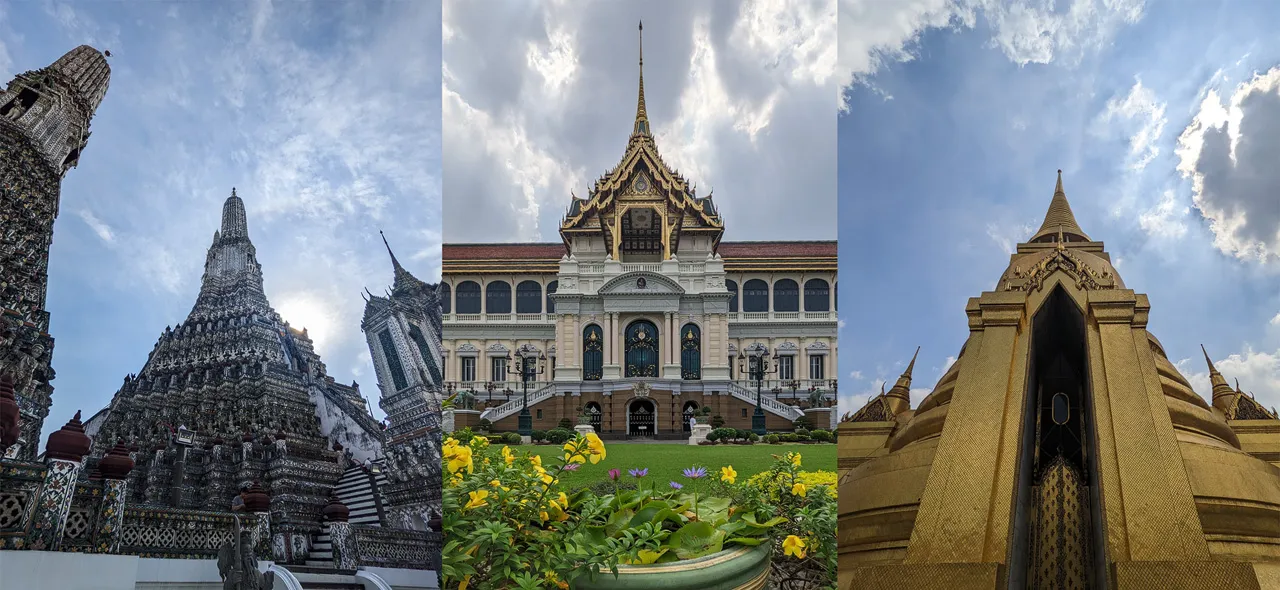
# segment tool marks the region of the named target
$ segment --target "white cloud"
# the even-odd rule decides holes
[[[1155,206],[1139,215],[1139,224],[1142,230],[1151,236],[1172,239],[1181,238],[1187,231],[1186,218],[1190,208],[1179,203],[1175,192],[1171,190],[1166,190],[1161,199]]]
[[[1269,323],[1270,325],[1275,326],[1280,326],[1280,313],[1276,313],[1278,314],[1272,318]]]
[[[1192,181],[1193,201],[1214,234],[1214,244],[1220,251],[1238,258],[1265,261],[1280,256],[1280,200],[1275,198],[1274,187],[1280,184],[1280,167],[1275,166],[1276,157],[1280,157],[1280,138],[1274,131],[1280,124],[1280,67],[1276,67],[1237,86],[1229,101],[1224,103],[1216,90],[1208,90],[1193,120],[1183,131],[1178,140],[1179,171]]]
[[[114,233],[110,227],[99,219],[90,211],[86,209],[82,209],[77,213],[81,218],[94,232],[102,241],[109,244],[114,243],[115,239]]]
[[[1129,137],[1130,147],[1128,157],[1129,167],[1133,170],[1143,170],[1160,152],[1158,143],[1162,136],[1167,120],[1165,115],[1166,103],[1159,100],[1151,89],[1142,85],[1137,79],[1124,98],[1114,97],[1107,102],[1104,110],[1095,122],[1095,133],[1106,135],[1113,133],[1117,127],[1124,130]]]
[[[1072,0],[1064,12],[1052,3],[1036,0],[906,0],[893,2],[880,0],[840,0],[840,25],[839,66],[844,75],[840,103],[842,111],[847,108],[843,89],[853,84],[864,83],[879,69],[887,64],[915,59],[914,45],[925,31],[937,28],[974,27],[980,14],[990,27],[991,45],[1003,52],[1009,60],[1020,65],[1032,63],[1045,64],[1058,60],[1073,62],[1089,51],[1095,51],[1108,42],[1119,28],[1137,22],[1142,16],[1145,0]]]
[[[1242,352],[1232,354],[1223,359],[1213,361],[1215,366],[1233,388],[1237,379],[1242,390],[1253,395],[1265,407],[1269,409],[1280,405],[1280,350],[1272,352],[1258,351],[1246,344]],[[1207,368],[1202,357],[1196,357],[1182,360],[1175,364],[1199,395],[1211,402],[1211,387]]]
[[[988,237],[998,245],[1003,252],[1011,254],[1016,253],[1016,245],[1031,237],[1038,227],[1035,223],[1007,224],[988,223],[986,230]]]

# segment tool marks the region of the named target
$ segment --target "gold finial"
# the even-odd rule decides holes
[[[1058,168],[1057,173],[1057,180],[1055,190],[1055,195],[1060,194],[1065,195],[1062,182],[1062,170]]]
[[[633,132],[634,135],[649,135],[649,123],[647,119],[647,115],[645,103],[643,75],[643,42],[642,37],[643,25],[640,21],[639,30],[640,41],[639,52],[639,80],[637,109]]]
[[[1061,171],[1059,168],[1053,196],[1041,226],[1028,242],[1045,242],[1045,238],[1055,236],[1055,232],[1075,236],[1078,241],[1089,241],[1088,237],[1079,226],[1068,203],[1063,186]]]

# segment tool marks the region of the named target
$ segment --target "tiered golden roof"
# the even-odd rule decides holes
[[[680,233],[685,232],[711,232],[717,245],[724,228],[711,196],[697,197],[695,188],[676,171],[667,165],[657,150],[647,114],[644,91],[642,41],[636,114],[627,148],[621,161],[595,181],[587,199],[573,198],[561,226],[562,239],[568,247],[574,234],[602,234],[607,244],[616,244],[621,217],[630,207],[643,206],[655,209],[661,220],[663,228],[664,255],[669,256],[678,246]]]

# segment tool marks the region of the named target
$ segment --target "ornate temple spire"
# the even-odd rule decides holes
[[[401,266],[389,245],[384,233],[379,229],[379,233],[382,239],[390,257],[395,271],[397,275],[405,270]]]
[[[910,408],[910,387],[912,379],[912,373],[920,348],[918,347],[908,366],[898,379],[895,384],[887,393],[883,393],[883,385],[882,388],[882,395],[886,396],[886,401],[895,415],[907,410]]]
[[[88,45],[81,45],[63,55],[50,66],[51,69],[64,76],[78,96],[87,103],[90,118],[101,103],[108,89],[110,80],[110,68],[103,54]]]
[[[243,201],[237,196],[236,189],[233,187],[230,197],[224,202],[220,232],[223,239],[242,238],[247,238],[247,220]]]
[[[1077,223],[1066,197],[1062,180],[1062,171],[1058,170],[1057,180],[1053,197],[1041,227],[1028,242],[1042,242],[1047,237],[1058,237],[1077,238],[1072,241],[1091,241]]]
[[[1239,394],[1229,385],[1223,376],[1216,368],[1210,359],[1203,345],[1201,345],[1202,351],[1209,369],[1210,378],[1212,389],[1212,402],[1214,406],[1226,412],[1231,408],[1232,403]]]
[[[640,39],[639,48],[639,78],[637,110],[633,130],[633,135],[637,135],[650,136],[650,131],[645,102],[643,72],[643,42],[642,37],[643,25],[641,21],[639,25]]]

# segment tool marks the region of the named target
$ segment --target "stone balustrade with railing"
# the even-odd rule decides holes
[[[351,525],[350,530],[356,550],[358,563],[363,566],[439,571],[443,544],[443,534],[435,531],[419,531],[399,530],[363,525]]]

